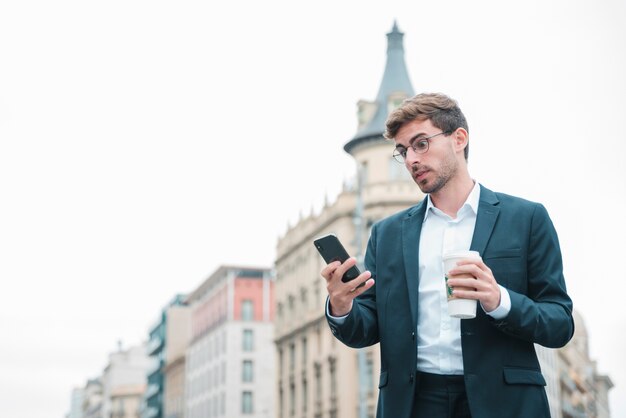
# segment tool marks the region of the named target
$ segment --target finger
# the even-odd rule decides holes
[[[353,292],[358,288],[362,287],[367,281],[367,280],[371,278],[371,273],[370,271],[366,271],[362,273],[356,278],[346,283],[346,287],[347,285],[350,289],[348,291]]]
[[[450,278],[447,282],[448,286],[452,288],[461,287],[469,288],[470,289],[483,290],[487,288],[487,285],[484,283],[472,278],[458,278],[454,279]]]
[[[476,278],[485,278],[486,271],[482,270],[476,264],[470,263],[472,264],[466,264],[460,265],[454,268],[448,272],[449,277],[452,276],[466,275],[470,275]]]
[[[327,281],[331,279],[334,272],[341,264],[339,261],[335,261],[330,263],[323,268],[321,272],[322,277]]]
[[[355,298],[357,297],[375,285],[375,281],[373,278],[369,278],[364,282],[364,286],[358,287],[351,293],[353,294]]]
[[[484,293],[471,290],[464,290],[455,288],[453,289],[452,290],[452,295],[457,298],[462,299],[473,299],[478,300],[484,297]]]
[[[482,259],[462,259],[457,262],[457,266],[476,265],[480,270],[484,270],[488,267],[484,263]]]
[[[347,271],[347,270],[356,265],[356,259],[353,257],[349,257],[344,263],[340,264],[337,268],[333,273],[333,277],[337,277],[341,279]]]

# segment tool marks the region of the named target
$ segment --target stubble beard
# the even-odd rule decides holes
[[[436,193],[443,189],[456,174],[458,170],[458,163],[453,157],[444,160],[439,171],[437,172],[428,167],[413,167],[412,172],[415,173],[421,169],[426,168],[433,174],[435,174],[435,178],[431,181],[424,179],[420,181],[414,178],[414,180],[420,189],[425,194],[431,194]]]

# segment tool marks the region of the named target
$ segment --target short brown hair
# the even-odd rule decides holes
[[[439,93],[422,93],[409,98],[405,99],[399,107],[390,113],[386,121],[386,129],[383,136],[388,139],[393,139],[401,127],[407,122],[414,120],[431,120],[432,124],[444,132],[451,132],[462,126],[468,133],[469,131],[466,119],[456,101],[446,95]],[[469,149],[469,142],[464,150],[464,154],[466,161],[468,159]]]

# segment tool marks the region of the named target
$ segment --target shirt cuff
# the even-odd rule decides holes
[[[509,313],[511,309],[511,301],[510,296],[507,289],[500,285],[498,285],[500,289],[501,298],[500,304],[497,308],[490,312],[486,312],[486,314],[497,320],[504,319]]]
[[[326,303],[326,314],[334,323],[338,325],[342,325],[345,321],[346,318],[349,314],[339,317],[332,316],[330,313],[330,302],[329,298],[327,298]]]

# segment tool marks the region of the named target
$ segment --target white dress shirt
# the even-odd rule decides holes
[[[474,187],[455,218],[450,217],[433,205],[430,196],[426,196],[427,204],[421,232],[419,250],[419,278],[415,278],[419,283],[418,299],[417,350],[417,367],[419,371],[438,374],[463,374],[463,367],[460,326],[460,319],[448,316],[442,256],[446,251],[469,250],[473,236],[480,197],[480,186],[476,181]],[[496,319],[503,319],[510,311],[510,297],[506,289],[500,286],[501,294],[500,306],[488,314]],[[330,317],[340,325],[345,317]],[[331,312],[327,303],[327,313]]]

